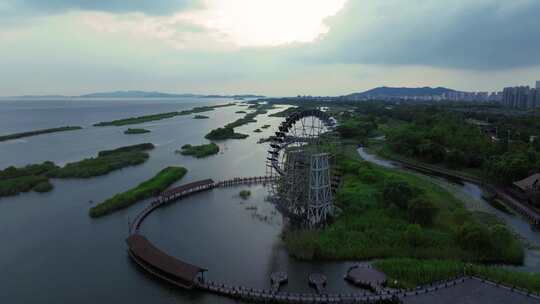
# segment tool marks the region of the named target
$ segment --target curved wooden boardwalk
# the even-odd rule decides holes
[[[195,288],[219,295],[243,301],[269,303],[296,303],[300,304],[319,303],[371,303],[379,300],[390,299],[396,297],[402,299],[433,293],[465,283],[469,279],[478,280],[495,288],[501,288],[508,292],[516,293],[540,304],[540,295],[512,287],[502,285],[475,277],[460,277],[438,282],[411,290],[381,290],[375,295],[368,292],[354,293],[299,293],[280,291],[273,289],[260,289],[228,285],[223,283],[206,280],[201,276],[197,276],[189,285],[185,281],[159,270],[163,266],[161,262],[154,265],[151,259],[145,260],[145,254],[136,254],[137,248],[128,247],[128,254],[139,267],[155,277],[181,288]],[[140,227],[147,216],[160,207],[171,202],[198,192],[210,190],[217,187],[227,187],[245,184],[263,184],[273,181],[267,177],[251,177],[249,178],[238,178],[217,182],[210,180],[204,180],[184,185],[168,190],[153,201],[137,215],[130,225],[130,238],[128,238],[128,246],[133,246],[129,240],[134,237],[141,238],[139,231]],[[172,262],[182,267],[189,264],[174,257]],[[152,248],[159,257],[167,254],[156,248]],[[198,269],[205,268],[189,265]],[[153,247],[150,243],[149,247]]]

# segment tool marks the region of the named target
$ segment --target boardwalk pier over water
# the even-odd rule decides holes
[[[421,296],[437,297],[437,293],[445,289],[450,295],[457,286],[471,283],[472,281],[481,282],[481,286],[489,292],[493,288],[497,288],[497,296],[511,299],[515,303],[540,303],[540,296],[529,292],[487,281],[474,277],[461,277],[436,283],[410,290],[397,290],[381,289],[375,294],[369,292],[347,293],[328,293],[324,291],[320,293],[299,293],[280,291],[275,288],[261,289],[230,285],[223,283],[210,281],[204,278],[205,268],[193,265],[171,256],[157,248],[147,239],[139,233],[139,229],[146,217],[158,208],[181,198],[203,191],[207,191],[221,187],[229,187],[237,185],[264,184],[274,181],[270,178],[266,177],[251,177],[247,178],[234,178],[230,180],[215,182],[210,179],[189,183],[163,192],[157,199],[153,201],[137,215],[130,225],[130,234],[126,241],[128,248],[128,254],[137,265],[148,273],[175,286],[185,289],[197,289],[243,301],[270,303],[296,303],[300,304],[317,303],[372,303],[379,300],[395,298],[406,299],[406,303],[415,303],[414,296],[422,300]],[[465,285],[458,291],[462,294],[467,291],[473,292],[479,288],[472,290]]]

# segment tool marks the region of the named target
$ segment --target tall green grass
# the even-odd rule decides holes
[[[167,167],[159,172],[157,175],[152,178],[125,192],[117,194],[111,198],[91,208],[88,214],[92,217],[98,217],[106,215],[120,209],[126,208],[137,202],[153,196],[156,196],[170,186],[170,185],[179,180],[187,173],[187,169],[180,167]]]
[[[530,291],[540,292],[540,273],[527,273],[515,271],[499,267],[464,263],[464,262],[445,260],[427,260],[405,259],[389,259],[375,262],[374,266],[385,273],[388,277],[388,282],[389,286],[401,288],[413,288],[417,286],[461,276],[466,275],[481,277],[489,280],[507,285],[526,289]]]
[[[348,260],[402,257],[428,259],[446,259],[459,261],[504,263],[521,264],[523,259],[522,243],[512,237],[505,246],[498,246],[497,235],[492,233],[494,226],[501,224],[496,221],[478,220],[476,215],[466,210],[463,204],[447,191],[439,186],[423,178],[403,172],[384,168],[350,158],[341,158],[340,165],[344,174],[344,182],[336,197],[336,203],[342,211],[341,215],[322,230],[311,232],[289,230],[284,233],[283,237],[291,255],[304,259]],[[412,224],[407,210],[385,202],[382,194],[386,180],[401,181],[418,190],[424,198],[430,201],[438,210],[432,225],[422,226],[413,238],[408,232]],[[459,239],[462,226],[473,227],[482,227],[483,231],[487,231],[487,240],[483,244],[490,247],[486,251],[472,246],[464,246]],[[467,240],[475,239],[466,234]],[[486,218],[491,216],[483,214]]]

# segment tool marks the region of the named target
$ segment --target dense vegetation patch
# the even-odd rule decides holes
[[[106,215],[120,209],[128,207],[137,202],[157,195],[163,191],[175,182],[179,180],[187,173],[187,169],[180,167],[167,167],[159,172],[157,175],[152,178],[125,192],[116,195],[90,209],[89,214],[92,217],[98,217]]]
[[[211,131],[205,136],[205,138],[213,140],[238,139],[243,139],[248,137],[249,135],[234,132],[234,128],[247,124],[255,122],[258,115],[267,113],[267,111],[273,107],[273,105],[265,104],[260,104],[251,104],[248,108],[256,110],[252,112],[247,114],[243,117],[238,119],[237,120],[226,125],[222,128],[218,128]]]
[[[185,110],[180,112],[179,115],[188,115],[205,112],[212,111],[218,108],[220,108],[232,106],[237,105],[234,103],[229,103],[227,104],[226,104],[210,106],[194,107],[193,109],[189,110]]]
[[[82,129],[82,127],[78,126],[64,126],[66,127],[53,128],[37,130],[26,132],[18,133],[7,135],[0,136],[0,142],[5,141],[21,138],[44,134],[60,132],[76,130]]]
[[[523,263],[523,247],[507,229],[495,220],[481,220],[474,214],[466,210],[462,203],[441,187],[414,175],[398,171],[382,168],[359,160],[339,157],[344,175],[344,184],[337,194],[337,205],[343,210],[342,215],[322,231],[289,231],[285,233],[284,238],[291,254],[300,258],[341,259],[364,259],[398,257],[426,258],[486,262]],[[491,217],[485,213],[482,218]]]
[[[270,125],[266,124],[261,127],[262,129],[266,129],[272,126]]]
[[[413,288],[419,285],[423,285],[464,275],[469,275],[481,277],[495,282],[499,282],[509,286],[515,286],[536,292],[540,292],[540,274],[536,273],[532,274],[528,273],[513,271],[498,267],[493,267],[475,264],[470,264],[458,261],[440,260],[393,259],[389,259],[375,262],[375,266],[382,271],[388,276],[388,282],[391,287],[408,288]]]
[[[249,190],[242,190],[239,192],[239,196],[243,199],[248,199],[251,195],[251,191]]]
[[[195,119],[209,119],[209,116],[201,115],[196,115],[192,118]]]
[[[154,114],[128,118],[124,119],[115,120],[107,122],[101,122],[93,125],[96,126],[121,126],[134,124],[138,124],[153,121],[160,120],[170,118],[181,115],[187,115],[209,111],[211,111],[217,108],[225,107],[235,105],[234,103],[230,103],[230,104],[210,106],[196,107],[190,110],[186,110],[179,112],[178,111],[172,112]]]
[[[12,166],[0,171],[0,197],[16,195],[22,192],[27,192],[33,190],[39,192],[46,192],[52,190],[52,185],[48,182],[48,178],[44,175],[48,172],[57,168],[57,166],[52,162],[43,162],[45,163],[29,165],[24,167],[18,168]]]
[[[129,128],[123,133],[126,134],[130,135],[133,134],[139,134],[150,133],[151,131],[146,129],[138,128]]]
[[[255,133],[261,133],[262,131],[262,130],[258,128],[253,131]]]
[[[213,140],[217,140],[236,139],[244,139],[248,137],[249,137],[249,135],[240,133],[236,133],[233,128],[216,128],[218,129],[211,130],[205,137],[206,139]]]
[[[134,117],[123,119],[115,120],[107,122],[101,122],[93,125],[96,126],[122,126],[126,125],[137,124],[153,121],[165,119],[174,117],[181,114],[178,112],[166,112],[168,113],[163,113]]]
[[[291,107],[284,110],[268,115],[270,117],[287,117],[294,113],[298,111],[300,111],[301,110],[295,107]]]
[[[150,156],[144,151],[155,148],[152,144],[146,143],[118,148],[118,149],[102,151],[98,153],[98,157],[85,159],[77,162],[67,164],[63,167],[54,169],[47,173],[47,176],[58,178],[87,178],[104,175],[112,171],[126,167],[140,164],[146,161]]]
[[[531,136],[540,135],[540,123],[538,117],[520,116],[514,116],[499,114],[492,114],[488,111],[480,112],[458,111],[450,106],[444,107],[425,105],[394,105],[388,109],[372,107],[363,111],[378,124],[379,129],[386,135],[389,149],[398,155],[403,156],[453,169],[463,170],[469,173],[473,173],[492,183],[506,185],[540,171],[540,140],[531,140]]]
[[[211,144],[205,144],[201,145],[193,146],[189,144],[182,146],[181,150],[179,151],[175,151],[183,155],[187,155],[194,156],[198,158],[202,158],[205,157],[219,153],[220,150],[218,145],[214,143],[209,143]]]

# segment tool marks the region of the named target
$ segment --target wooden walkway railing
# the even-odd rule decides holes
[[[366,292],[358,293],[298,293],[278,291],[271,289],[259,289],[240,286],[232,286],[199,278],[195,284],[197,288],[216,294],[236,299],[247,301],[269,303],[296,303],[300,304],[317,303],[370,303],[375,301],[397,297],[404,298],[436,291],[443,288],[448,288],[463,283],[468,279],[475,279],[503,289],[540,300],[540,295],[528,291],[506,286],[477,277],[460,277],[449,280],[438,282],[415,289],[409,290],[382,290],[377,295]],[[181,190],[177,195],[161,197],[153,201],[149,205],[139,212],[130,225],[130,234],[137,233],[144,219],[154,210],[168,203],[195,193],[212,189],[216,187],[226,187],[243,184],[265,183],[272,182],[273,178],[265,177],[250,177],[248,178],[234,178],[229,180],[203,185],[199,182],[192,183],[194,187],[176,188]],[[177,282],[156,272],[148,265],[148,261],[141,261],[130,253],[130,257],[144,270],[155,276],[179,287],[184,286]]]
[[[269,183],[274,181],[275,179],[274,177],[268,176],[263,176],[259,177],[239,177],[223,181],[218,182],[214,185],[217,187],[229,187],[239,185],[264,184]]]

